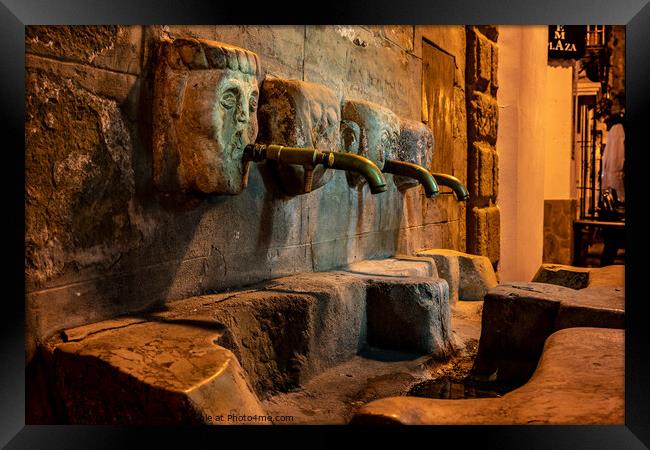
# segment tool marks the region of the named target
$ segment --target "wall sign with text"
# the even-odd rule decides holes
[[[586,26],[550,25],[548,28],[548,58],[577,59],[581,58],[585,54],[586,31]]]

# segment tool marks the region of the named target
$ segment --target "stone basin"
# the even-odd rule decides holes
[[[83,424],[170,424],[273,423],[273,418],[267,414],[265,399],[300,388],[310,380],[366,353],[409,355],[412,359],[424,356],[443,359],[454,353],[447,282],[432,276],[436,265],[416,257],[414,269],[404,269],[408,262],[388,261],[382,275],[375,275],[382,263],[358,264],[349,270],[303,274],[277,279],[241,290],[194,297],[169,303],[165,310],[114,319],[66,330],[48,342],[44,350],[60,422]],[[428,276],[405,276],[398,273],[419,274]]]
[[[624,421],[624,330],[597,328],[570,328],[556,332],[548,338],[535,373],[527,384],[498,398],[489,398],[454,400],[442,400],[411,397],[390,397],[371,402],[360,409],[351,422],[357,424],[470,424],[474,425],[499,424],[569,424],[622,425]]]

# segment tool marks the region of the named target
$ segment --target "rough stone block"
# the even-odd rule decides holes
[[[401,255],[397,255],[393,258],[389,258],[376,260],[367,260],[355,262],[347,266],[344,270],[353,274],[366,275],[372,276],[372,275],[396,277],[423,277],[438,278],[437,265],[432,258]]]
[[[446,281],[416,278],[386,280],[374,279],[368,280],[367,302],[368,342],[370,346],[421,354],[432,354],[440,358],[445,358],[451,355],[454,351],[449,304],[448,286]]]
[[[468,106],[468,139],[470,142],[477,141],[485,141],[494,145],[497,137],[498,107],[496,99],[487,94],[480,93],[476,91],[472,93]]]
[[[410,25],[368,25],[363,27],[371,31],[376,35],[384,38],[399,46],[399,47],[408,52],[413,53],[414,47],[414,26]]]
[[[491,72],[490,87],[490,91],[491,95],[496,97],[499,85],[498,80],[498,46],[494,45],[492,48],[492,57]]]
[[[26,237],[26,273],[28,285],[38,286],[60,275],[66,265],[85,267],[98,262],[107,262],[119,258],[120,253],[137,245],[141,237],[135,210],[130,205],[135,192],[134,170],[132,156],[134,152],[130,130],[117,102],[99,96],[78,86],[70,79],[54,74],[29,70],[26,78],[25,143]]]
[[[468,239],[468,250],[473,254],[487,256],[492,264],[498,263],[500,250],[500,215],[498,207],[491,207],[483,208],[473,207],[470,213],[470,222],[469,224],[472,228],[471,239]]]
[[[492,75],[492,68],[493,62],[492,55],[495,45],[486,38],[474,28],[467,27],[467,57],[466,80],[467,84],[477,91],[484,92],[488,92]]]
[[[432,257],[436,263],[440,276],[446,280],[450,287],[450,303],[454,303],[456,299],[464,300],[483,300],[488,291],[497,286],[497,279],[489,259],[484,256],[469,254],[454,250],[444,249],[425,249],[417,252],[417,256]],[[451,300],[455,296],[455,300]]]
[[[500,211],[498,206],[493,206],[486,209],[487,227],[488,231],[487,254],[490,261],[493,265],[496,265],[500,258]]]
[[[315,272],[277,279],[265,284],[265,288],[271,291],[307,295],[313,298],[308,327],[300,330],[301,338],[307,342],[309,352],[296,357],[302,361],[304,366],[299,375],[299,383],[303,382],[329,368],[354,356],[366,343],[366,287],[364,280],[342,272]],[[290,328],[295,326],[289,321],[285,328]]]
[[[575,217],[577,209],[577,201],[574,199],[565,199],[563,200],[544,200],[544,248],[542,261],[548,263],[569,265],[572,263],[573,251],[573,221]]]
[[[127,320],[122,323],[113,322],[92,330],[69,330],[64,333],[68,341],[52,346],[56,394],[63,409],[62,414],[70,424],[168,425],[189,424],[219,424],[213,419],[221,415],[236,414],[253,415],[265,413],[247,381],[235,356],[217,343],[225,336],[223,327],[213,322],[150,322],[140,323]]]
[[[542,264],[540,268],[532,280],[534,282],[554,284],[575,289],[583,289],[589,287],[619,287],[624,289],[625,283],[624,279],[625,271],[625,265],[615,265],[598,268],[586,268],[555,264]]]
[[[285,25],[281,26],[265,25],[218,25],[213,27],[214,37],[213,39],[248,49],[260,55],[264,61],[263,70],[265,74],[285,78],[298,79],[302,78],[303,60],[305,40],[305,25]]]
[[[531,281],[535,282],[552,284],[566,287],[574,289],[582,289],[587,287],[589,278],[590,269],[586,268],[566,266],[551,264],[542,264],[542,265]]]
[[[363,27],[338,25],[336,26],[307,26],[305,35],[304,80],[324,84],[346,98],[361,98],[390,108],[401,116],[413,119],[420,118],[421,98],[421,60],[387,39]]]
[[[97,26],[93,25],[73,26],[41,26],[31,25],[25,27],[25,49],[29,53],[71,61],[124,73],[139,74],[141,70],[142,52],[142,26]]]
[[[322,150],[339,151],[341,111],[339,101],[334,92],[324,86],[297,80],[288,80],[267,76],[262,85],[258,114],[259,128],[257,143],[283,145],[293,147],[317,148]],[[305,193],[304,186],[304,168],[298,165],[280,164],[267,163],[277,175],[277,180],[285,192],[294,195]],[[313,169],[311,191],[320,188],[332,179],[334,171],[320,165]]]
[[[479,31],[489,39],[494,42],[497,42],[499,33],[498,26],[490,25],[480,25],[476,27]]]
[[[434,145],[434,137],[430,128],[421,122],[407,119],[400,119],[400,133],[398,143],[393,158],[400,161],[408,162],[419,165],[430,170],[433,157]],[[396,175],[392,177],[398,190],[402,191],[419,185],[418,180],[411,178]]]
[[[487,294],[484,301],[480,343],[473,370],[477,374],[485,376],[496,375],[498,380],[526,381],[532,373],[540,355],[546,338],[556,330],[572,327],[591,327],[624,328],[624,294],[621,288],[599,287],[576,290],[551,284],[537,283],[508,283],[496,287]]]
[[[417,252],[417,256],[425,256],[430,257],[434,260],[440,277],[447,281],[449,288],[449,303],[453,306],[459,301],[459,289],[461,277],[459,259],[456,255],[450,256],[451,251],[443,249],[428,249],[426,250]]]
[[[496,264],[499,258],[500,246],[499,242],[500,236],[500,216],[498,207],[492,207],[482,208],[474,207],[471,212],[470,223],[472,230],[471,238],[468,243],[468,247],[471,249],[471,253],[487,256],[492,264]]]
[[[469,182],[468,187],[472,201],[477,202],[484,202],[490,199],[496,199],[496,190],[498,186],[498,156],[492,145],[481,142],[473,142],[470,151],[468,161],[468,177]]]

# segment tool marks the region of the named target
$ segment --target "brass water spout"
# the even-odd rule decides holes
[[[450,187],[454,192],[458,201],[467,201],[469,198],[469,194],[467,189],[459,179],[451,175],[438,173],[431,173],[436,180],[439,185]]]
[[[313,176],[313,170],[318,164],[322,164],[327,168],[357,172],[366,179],[370,187],[371,193],[376,194],[387,190],[385,179],[375,164],[368,159],[361,156],[347,153],[326,151],[308,148],[287,147],[279,145],[250,144],[245,147],[243,157],[244,161],[252,161],[259,162],[265,160],[272,160],[280,163],[301,165],[305,168],[304,192],[311,192]]]
[[[386,160],[383,168],[383,172],[417,179],[423,187],[425,192],[426,197],[430,198],[438,195],[439,191],[436,181],[429,171],[422,166],[412,163],[394,160]]]
[[[328,160],[328,167],[341,170],[356,172],[363,176],[366,180],[370,188],[371,193],[375,194],[387,191],[386,181],[380,169],[370,160],[362,156],[353,153],[324,151],[323,153],[332,159]]]

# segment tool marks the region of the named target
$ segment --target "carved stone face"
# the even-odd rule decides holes
[[[258,138],[258,143],[310,148],[316,148],[322,150],[337,151],[339,144],[340,105],[334,92],[322,85],[296,80],[287,80],[268,76],[263,82],[259,110],[260,132]],[[301,166],[281,164],[268,164],[278,173],[278,180],[286,193],[295,194],[303,193],[304,170]],[[321,187],[331,180],[333,172],[318,165],[313,173],[312,190]]]
[[[421,122],[407,119],[402,119],[400,123],[400,136],[394,160],[395,159],[420,165],[430,170],[433,155],[434,139],[431,129],[426,125]],[[404,190],[419,185],[418,181],[411,178],[399,176],[394,176],[394,182],[399,190]]]
[[[154,116],[154,178],[160,188],[167,189],[176,187],[184,191],[195,191],[208,194],[238,194],[246,187],[248,175],[248,165],[242,162],[244,146],[255,141],[258,130],[256,113],[259,94],[255,68],[257,64],[256,57],[249,52],[211,41],[195,40],[183,40],[183,45],[167,44],[165,51],[161,51],[155,85]]]
[[[176,125],[181,163],[187,179],[192,181],[193,188],[205,193],[224,193],[233,194],[241,192],[246,183],[247,171],[242,162],[243,150],[247,144],[254,143],[257,133],[257,120],[256,115],[258,96],[257,82],[252,76],[232,71],[195,71],[190,73],[185,90],[182,108]]]
[[[382,169],[385,159],[393,159],[397,149],[400,130],[399,118],[390,110],[374,103],[357,100],[346,100],[342,112],[342,116],[345,121],[356,123],[359,129],[358,146],[356,153],[369,159]],[[348,173],[348,183],[353,187],[361,187],[366,180],[359,175]],[[347,124],[342,122],[342,132],[354,135],[356,131]],[[354,151],[351,147],[344,151]]]

